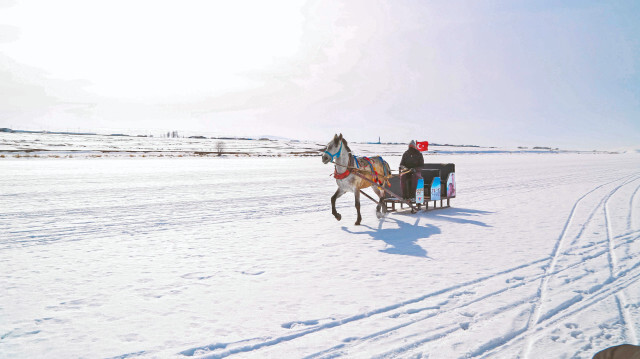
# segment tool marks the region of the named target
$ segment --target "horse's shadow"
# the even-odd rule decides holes
[[[366,225],[360,226],[370,229],[366,231],[352,231],[343,225],[342,230],[351,234],[368,234],[375,240],[383,240],[388,246],[384,249],[379,251],[386,253],[422,257],[432,259],[428,255],[426,250],[417,244],[418,239],[419,240],[441,232],[439,228],[431,224],[421,225],[419,223],[422,218],[418,217],[413,225],[405,222],[394,219],[386,218],[380,221],[377,229]],[[383,224],[388,221],[394,221],[398,224],[398,228],[382,228]]]
[[[370,230],[354,232],[343,226],[342,230],[348,233],[357,234],[368,234],[375,240],[381,240],[388,244],[388,247],[380,251],[386,253],[422,257],[431,259],[428,255],[426,250],[417,244],[418,240],[430,237],[432,235],[441,233],[440,228],[431,224],[420,225],[420,221],[424,218],[429,220],[444,221],[459,224],[469,224],[482,227],[492,227],[484,222],[468,218],[480,215],[486,215],[494,212],[471,209],[457,208],[445,208],[426,212],[421,212],[418,214],[398,213],[404,216],[415,216],[415,220],[414,224],[410,224],[404,221],[386,217],[380,221],[377,229],[366,225],[361,226]],[[382,228],[383,224],[388,221],[393,221],[398,224],[398,228]]]

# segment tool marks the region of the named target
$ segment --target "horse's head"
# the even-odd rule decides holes
[[[343,139],[342,134],[338,135],[336,134],[333,139],[333,140],[328,143],[324,150],[324,152],[322,155],[322,163],[326,164],[336,159],[340,156],[342,149],[342,143]]]

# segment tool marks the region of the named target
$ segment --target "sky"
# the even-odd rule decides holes
[[[336,132],[353,141],[407,142],[413,139],[442,143],[500,146],[547,146],[582,150],[640,147],[640,21],[639,1],[507,1],[329,0],[325,1],[197,0],[172,1],[0,0],[0,128],[59,130],[124,130],[151,133],[175,130],[217,135],[250,136],[272,135],[327,143]]]

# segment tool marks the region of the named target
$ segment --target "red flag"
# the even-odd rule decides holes
[[[416,148],[420,151],[427,151],[428,149],[428,141],[417,141],[416,144]]]

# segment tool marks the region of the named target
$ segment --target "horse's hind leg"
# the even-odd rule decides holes
[[[334,195],[331,197],[332,213],[337,220],[340,221],[341,219],[341,215],[336,211],[335,204],[336,200],[346,192],[340,188],[338,188]]]
[[[360,192],[361,191],[357,190],[354,192],[355,200],[355,205],[357,212],[357,220],[355,223],[355,225],[360,225],[362,217],[361,218],[360,205]]]

